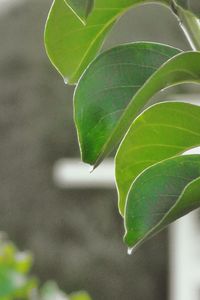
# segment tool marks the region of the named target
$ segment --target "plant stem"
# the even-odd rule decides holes
[[[182,8],[182,7],[177,6],[174,11],[178,18],[180,23],[181,28],[182,28],[184,33],[192,48],[194,50],[200,51],[200,19],[191,12]]]

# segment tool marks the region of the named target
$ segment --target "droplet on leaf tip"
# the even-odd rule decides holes
[[[138,247],[137,245],[133,247],[128,247],[128,250],[127,251],[128,255],[131,255],[135,253]]]
[[[68,78],[65,77],[64,80],[64,82],[67,86],[68,82]]]
[[[127,255],[131,255],[133,251],[133,247],[128,247],[127,253],[129,254]]]
[[[89,168],[89,172],[90,174],[93,173],[94,169],[94,167],[90,165]]]

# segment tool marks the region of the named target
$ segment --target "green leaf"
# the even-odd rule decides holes
[[[30,277],[26,274],[29,270],[32,264],[32,258],[30,254],[31,253],[19,252],[17,249],[12,243],[5,240],[0,235],[0,299],[11,299],[15,298],[19,299],[26,298],[37,286],[37,282],[35,278]]]
[[[41,291],[41,300],[47,300],[58,299],[69,300],[68,296],[63,292],[60,290],[56,282],[52,281],[47,281],[42,287],[40,293]]]
[[[87,293],[83,291],[79,292],[76,292],[69,295],[69,299],[72,300],[91,300],[91,298],[88,293]]]
[[[90,104],[92,108],[85,113],[85,101],[82,105],[79,105],[79,113],[77,122],[79,133],[79,137],[83,153],[83,157],[85,161],[95,165],[95,168],[103,159],[121,140],[134,120],[151,98],[151,97],[164,88],[179,84],[188,82],[199,83],[200,81],[200,52],[187,52],[176,55],[165,63],[156,71],[152,75],[136,93],[131,100],[128,106],[121,107],[123,111],[117,112],[115,106],[109,116],[104,112],[105,108],[110,105],[113,105],[114,101],[121,101],[116,96],[113,100],[112,104],[109,101],[105,104],[98,103],[93,106]],[[84,122],[89,122],[92,120],[97,119],[96,126],[91,127],[88,130],[87,136],[82,134],[84,125],[83,121],[86,114],[87,117]],[[113,70],[108,75],[108,73],[101,78],[98,77],[99,82],[105,82],[109,82],[108,78],[115,77]],[[89,148],[93,150],[94,148],[94,153],[88,157],[87,152]],[[88,142],[88,138],[91,134],[90,141],[90,145]],[[121,79],[120,76],[121,72],[118,73],[120,83]],[[103,119],[104,126],[99,126],[102,122]],[[83,139],[85,144],[82,148]],[[97,81],[95,87],[99,85]],[[97,131],[97,127],[102,129]],[[92,109],[95,106],[96,111]],[[112,125],[115,121],[115,127]],[[96,135],[92,135],[94,131]],[[133,64],[135,62],[133,58]],[[96,148],[98,144],[98,150]],[[136,75],[138,79],[138,74]]]
[[[121,144],[116,156],[115,164],[116,168],[116,180],[118,188],[119,202],[119,209],[122,215],[124,214],[124,207],[128,191],[132,183],[141,172],[148,167],[160,161],[182,153],[189,149],[200,145],[200,134],[199,130],[200,126],[200,107],[187,103],[165,102],[152,106],[141,114],[133,123]]]
[[[180,25],[192,49],[196,51],[196,50],[200,50],[200,38],[199,40],[200,32],[200,5],[198,9],[191,10],[193,9],[188,4],[188,9],[183,8],[179,5],[175,5],[174,7],[174,11],[177,16]]]
[[[78,132],[83,161],[92,164],[97,160],[118,123],[121,116],[132,98],[156,70],[164,63],[181,51],[169,46],[155,43],[140,42],[129,44],[121,45],[105,52],[95,59],[83,75],[77,87],[74,98],[75,116],[75,120]]]
[[[94,4],[94,0],[65,0],[65,1],[67,4],[77,16],[81,21],[84,24],[86,24],[86,20],[88,16],[91,12]]]
[[[137,4],[152,2],[162,3],[167,5],[168,0],[117,0],[96,0],[92,11],[87,20],[86,26],[83,25],[69,7],[66,6],[66,2],[63,0],[54,0],[53,4],[46,22],[45,39],[46,51],[52,63],[64,78],[65,82],[72,84],[76,83],[88,65],[96,55],[100,48],[106,36],[106,35],[115,23],[117,19],[121,16],[131,7]],[[77,15],[83,14],[83,9],[81,8],[81,13],[76,10]],[[75,5],[75,1],[69,1],[72,3]],[[76,4],[80,1],[76,0]]]
[[[167,225],[173,221],[200,206],[200,155],[186,155],[184,156],[174,157],[152,166],[144,171],[133,183],[128,194],[125,212],[125,225],[126,233],[124,239],[126,243],[129,247],[135,247],[142,243],[146,239],[153,235],[162,229]]]
[[[174,0],[174,4],[179,6],[189,11],[198,16],[200,16],[200,4],[199,0]]]

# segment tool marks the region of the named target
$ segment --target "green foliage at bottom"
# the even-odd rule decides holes
[[[30,252],[19,252],[15,245],[11,242],[6,239],[4,234],[0,232],[0,300],[57,300],[55,299],[64,300],[91,300],[90,296],[84,291],[78,292],[68,295],[61,291],[58,286],[54,281],[50,281],[46,283],[39,289],[39,280],[36,278],[29,275],[30,270],[32,266],[33,260],[32,256]]]

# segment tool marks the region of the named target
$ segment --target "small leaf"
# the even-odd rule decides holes
[[[64,78],[65,82],[72,84],[76,83],[85,69],[97,54],[107,34],[118,19],[130,8],[135,5],[152,2],[152,0],[95,0],[93,9],[87,20],[86,26],[83,26],[76,16],[69,7],[65,6],[67,2],[73,4],[74,9],[79,16],[82,15],[84,10],[82,5],[78,8],[77,3],[90,3],[86,0],[73,0],[65,2],[64,0],[54,0],[54,1],[47,19],[45,31],[45,44],[47,53],[52,63]],[[153,1],[167,5],[169,0],[155,0]]]
[[[78,132],[83,161],[92,164],[97,160],[114,131],[124,111],[130,102],[132,98],[156,70],[164,63],[181,51],[172,47],[156,43],[141,42],[129,44],[121,45],[105,52],[95,59],[83,75],[77,87],[74,98],[75,116],[75,120]],[[141,108],[145,105],[142,102]]]
[[[94,0],[65,0],[65,1],[67,4],[77,16],[81,21],[84,24],[86,24],[86,20],[88,16],[91,12],[94,4]]]
[[[125,212],[125,226],[126,232],[124,240],[129,247],[135,247],[142,243],[144,240],[153,235],[178,218],[200,206],[200,155],[186,155],[184,156],[174,157],[152,166],[144,171],[133,183],[128,194]]]
[[[75,292],[69,295],[69,299],[72,300],[92,300],[88,293],[84,292],[85,291],[81,291],[79,292]]]
[[[182,153],[189,149],[200,145],[200,107],[191,104],[178,102],[167,102],[157,104],[144,111],[133,123],[130,128],[121,144],[116,156],[115,164],[116,168],[116,180],[118,188],[119,202],[119,209],[122,215],[124,214],[124,207],[128,191],[132,183],[141,172],[148,167],[160,161]]]
[[[60,290],[56,282],[52,281],[48,281],[42,286],[41,291],[41,300],[51,300],[55,299],[66,300],[70,300],[70,299],[65,293]]]
[[[5,240],[0,237],[0,299],[9,299],[13,298],[19,299],[26,298],[37,286],[37,279],[30,277],[26,274],[31,266],[32,259],[29,253],[22,252],[18,252],[17,248],[10,242]]]

